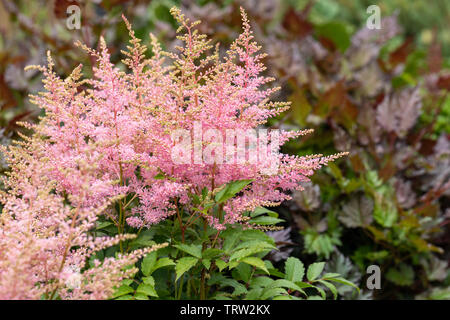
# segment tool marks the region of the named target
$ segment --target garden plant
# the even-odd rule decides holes
[[[400,2],[384,3],[380,29],[368,29],[361,13],[366,2],[289,0],[189,1],[164,0],[79,2],[84,16],[81,31],[49,30],[43,21],[49,13],[37,11],[32,20],[23,1],[0,0],[2,35],[16,28],[16,37],[0,39],[0,140],[0,299],[112,299],[117,300],[182,299],[277,299],[450,299],[449,249],[450,131],[450,62],[446,26],[430,29],[425,10],[423,21],[410,12],[419,5],[414,0],[409,12]],[[448,5],[440,2],[429,9],[437,24],[445,24]],[[51,9],[56,21],[65,21],[68,1],[55,1]],[[369,287],[370,270],[381,270],[380,287]],[[440,6],[442,17],[432,10]]]

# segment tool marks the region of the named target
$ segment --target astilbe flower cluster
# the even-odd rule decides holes
[[[255,129],[290,106],[287,102],[269,102],[269,96],[279,89],[266,87],[272,79],[261,74],[265,69],[259,47],[254,41],[246,15],[242,10],[243,32],[231,45],[224,57],[219,57],[218,45],[214,50],[206,36],[198,33],[195,27],[199,22],[192,23],[175,7],[171,12],[180,24],[179,39],[184,45],[177,48],[179,53],[163,52],[155,37],[151,34],[152,58],[146,58],[146,47],[134,34],[128,21],[124,19],[132,37],[123,61],[129,72],[125,72],[111,62],[105,41],[101,38],[98,51],[77,43],[98,61],[92,69],[93,79],[82,79],[82,66],[77,67],[68,78],[63,79],[56,74],[50,54],[47,66],[30,66],[43,72],[45,91],[31,100],[46,112],[37,125],[29,125],[35,132],[32,138],[6,152],[12,170],[5,183],[10,192],[2,197],[4,204],[0,242],[0,295],[5,298],[35,298],[42,294],[53,299],[56,291],[63,298],[103,298],[109,296],[114,285],[131,270],[124,273],[122,269],[150,249],[121,256],[117,259],[107,258],[101,265],[80,273],[85,268],[86,258],[96,251],[126,239],[124,223],[136,228],[148,227],[174,214],[179,205],[186,211],[193,211],[192,194],[200,194],[205,187],[214,194],[219,187],[232,181],[248,179],[252,181],[241,193],[225,204],[223,220],[207,214],[207,221],[217,229],[223,229],[225,225],[244,221],[243,214],[260,206],[273,206],[289,198],[289,191],[302,188],[300,184],[318,168],[345,153],[324,157],[320,155],[300,157],[276,153],[279,165],[274,172],[267,173],[267,161],[221,164],[204,161],[178,164],[172,161],[173,134],[181,129],[192,131],[196,122],[201,124],[203,136],[210,128],[225,134],[226,129],[243,130]],[[99,215],[104,215],[118,227],[119,236],[113,239],[93,238],[90,234]],[[307,134],[310,130],[280,133],[280,144],[292,138]],[[81,287],[70,286],[75,277],[81,277]],[[205,139],[199,148],[206,150],[213,143]],[[125,204],[124,196],[133,197]]]
[[[120,254],[116,257],[110,257],[103,260],[91,259],[92,266],[88,267],[88,259],[97,252],[116,244],[121,240],[133,238],[135,235],[122,235],[115,237],[96,237],[91,232],[95,227],[98,216],[116,199],[107,198],[95,205],[86,205],[86,199],[90,191],[85,180],[79,180],[80,184],[85,186],[77,195],[68,195],[55,192],[57,182],[50,179],[50,160],[46,155],[47,144],[37,134],[30,138],[24,137],[25,141],[3,150],[11,170],[3,180],[8,192],[1,192],[0,197],[3,207],[0,217],[0,299],[52,299],[58,297],[64,299],[105,299],[109,297],[122,280],[137,272],[136,268],[129,268],[140,258],[147,253],[165,245],[165,244],[135,251],[129,254]],[[86,171],[91,170],[85,166]]]
[[[171,12],[180,24],[179,38],[184,45],[177,48],[179,53],[163,52],[155,37],[151,35],[153,57],[147,59],[145,55],[147,49],[134,34],[129,23],[124,19],[130,32],[131,40],[123,62],[131,72],[125,72],[110,62],[110,56],[105,41],[101,38],[98,52],[79,44],[98,60],[98,66],[92,68],[94,78],[81,80],[81,64],[65,81],[55,74],[51,57],[47,67],[38,67],[45,75],[45,92],[33,99],[38,106],[45,109],[45,116],[35,129],[45,140],[51,178],[57,181],[56,190],[77,196],[89,185],[89,193],[79,205],[97,206],[107,198],[125,194],[133,194],[140,204],[120,215],[110,211],[111,219],[119,224],[125,218],[129,225],[139,228],[157,223],[175,212],[175,200],[189,211],[190,205],[189,194],[198,193],[205,187],[212,190],[233,180],[252,179],[251,185],[224,207],[225,215],[223,224],[210,216],[210,223],[221,229],[225,224],[239,221],[242,213],[261,205],[270,206],[290,198],[287,191],[300,188],[299,182],[307,180],[314,170],[343,154],[326,157],[319,155],[302,157],[279,154],[280,164],[276,172],[269,175],[263,170],[267,162],[249,163],[215,164],[199,163],[177,164],[172,161],[173,133],[180,129],[192,131],[195,121],[200,122],[204,134],[212,128],[224,133],[226,129],[244,130],[256,128],[289,107],[289,103],[269,101],[268,97],[280,88],[266,88],[265,85],[274,79],[260,75],[265,69],[261,61],[266,56],[258,52],[260,48],[254,41],[249,23],[243,10],[243,32],[231,45],[225,57],[219,57],[218,48],[210,54],[212,46],[206,36],[198,33],[195,27],[200,21],[191,22],[175,7]],[[285,140],[311,132],[305,130],[296,132],[282,132],[279,138],[281,145]],[[93,168],[89,173],[83,172],[83,164]],[[208,140],[201,147],[205,150],[208,146]],[[87,181],[85,186],[79,181]]]

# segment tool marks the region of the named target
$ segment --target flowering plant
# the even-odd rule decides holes
[[[301,183],[309,180],[314,171],[346,153],[325,157],[317,155],[299,157],[278,153],[278,144],[311,132],[307,130],[292,132],[256,132],[257,127],[289,107],[289,103],[269,101],[269,96],[279,89],[266,87],[273,79],[260,75],[264,70],[260,48],[254,41],[246,15],[242,9],[243,31],[222,56],[218,45],[211,54],[212,44],[194,28],[199,22],[192,22],[174,7],[171,12],[180,25],[178,53],[164,52],[152,34],[152,58],[145,58],[146,47],[135,35],[128,21],[124,18],[131,38],[123,63],[130,72],[112,64],[105,41],[101,37],[98,52],[78,42],[99,64],[92,68],[93,78],[82,79],[82,64],[67,79],[60,78],[53,69],[54,63],[48,54],[48,67],[30,66],[43,72],[46,91],[31,100],[46,112],[37,125],[25,125],[34,130],[32,137],[5,151],[11,170],[4,182],[9,191],[1,197],[4,204],[0,240],[2,258],[0,282],[0,296],[7,298],[103,298],[194,297],[296,298],[310,294],[304,288],[316,289],[325,299],[324,285],[336,296],[336,291],[331,282],[350,283],[335,273],[318,278],[324,267],[323,263],[312,264],[307,271],[307,281],[303,282],[304,266],[297,258],[287,259],[284,274],[262,258],[275,247],[273,239],[262,231],[277,229],[274,225],[280,222],[276,213],[268,209],[290,198],[289,192],[302,189]],[[11,266],[12,260],[21,259],[20,270]],[[171,266],[176,266],[173,280]],[[231,286],[235,291],[222,289]]]

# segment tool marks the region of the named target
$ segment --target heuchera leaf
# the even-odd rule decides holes
[[[361,227],[371,224],[373,220],[373,200],[365,196],[361,196],[358,198],[353,197],[348,203],[343,206],[342,211],[339,215],[338,218],[344,225],[350,228]]]

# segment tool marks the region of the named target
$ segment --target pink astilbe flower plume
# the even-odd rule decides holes
[[[261,206],[274,206],[290,198],[290,191],[302,188],[301,184],[316,170],[346,153],[325,157],[314,155],[301,157],[282,154],[253,161],[221,163],[217,160],[226,148],[219,143],[230,130],[238,134],[227,143],[237,147],[239,134],[260,128],[271,118],[290,108],[288,102],[269,102],[270,96],[279,89],[267,86],[274,79],[261,75],[265,68],[262,62],[265,56],[254,40],[245,12],[242,9],[243,31],[223,55],[219,55],[219,46],[213,46],[207,38],[194,28],[200,21],[191,22],[175,7],[171,12],[180,25],[178,38],[183,44],[176,53],[163,52],[155,36],[151,35],[151,58],[146,58],[146,47],[134,34],[128,21],[124,18],[132,39],[122,62],[129,69],[124,72],[112,63],[105,41],[101,37],[98,51],[79,45],[97,60],[97,65],[92,68],[94,78],[82,80],[82,66],[77,67],[67,79],[60,79],[53,70],[54,64],[49,54],[47,67],[31,66],[43,71],[45,91],[31,100],[46,112],[38,125],[31,126],[35,131],[32,143],[26,146],[28,160],[12,169],[25,173],[25,181],[11,175],[9,186],[18,197],[7,201],[3,232],[7,232],[9,223],[21,223],[31,228],[32,223],[55,225],[58,216],[65,217],[59,233],[42,236],[42,241],[52,237],[73,237],[87,248],[92,246],[92,240],[86,236],[98,215],[104,215],[118,226],[119,234],[123,236],[124,224],[137,228],[149,227],[175,214],[181,205],[184,212],[193,213],[200,211],[192,201],[191,194],[200,194],[206,188],[210,194],[216,194],[225,184],[238,180],[252,181],[241,192],[222,205],[223,216],[205,216],[208,222],[218,229],[224,229],[226,225],[244,221],[243,214]],[[186,164],[173,161],[173,149],[178,143],[173,136],[181,130],[188,131],[194,140],[190,147],[201,154],[199,160],[195,152]],[[295,132],[268,133],[265,143],[277,142],[281,144],[290,139],[309,134],[311,129]],[[74,212],[86,221],[75,229],[67,220]],[[16,213],[18,207],[36,217],[17,219]],[[76,265],[81,262],[84,252],[82,248],[79,255],[72,255],[69,263]],[[112,201],[118,203],[119,210],[103,209]],[[208,136],[211,130],[220,134],[220,139]],[[64,205],[65,196],[69,196],[70,209]],[[39,191],[38,185],[47,186],[47,191]],[[274,162],[279,163],[274,169],[266,170]],[[203,153],[212,150],[210,160]],[[133,201],[125,202],[125,196],[132,197]],[[195,140],[196,135],[200,136],[200,142]],[[67,278],[73,278],[68,270]],[[63,247],[53,248],[62,251]]]
[[[77,182],[82,186],[77,194],[66,197],[55,192],[58,183],[50,178],[51,160],[46,155],[46,143],[37,134],[30,139],[24,137],[27,141],[3,151],[10,166],[11,170],[3,180],[8,193],[1,192],[0,200],[4,207],[0,216],[0,299],[106,299],[110,297],[121,281],[137,272],[137,268],[128,268],[149,252],[165,246],[164,244],[134,251],[128,254],[120,254],[114,258],[106,258],[102,261],[93,259],[94,267],[87,269],[88,259],[99,251],[114,245],[121,241],[134,238],[136,236],[123,234],[115,237],[95,237],[91,231],[95,229],[98,216],[117,199],[111,198],[104,198],[103,202],[95,205],[86,205],[90,190],[86,176]],[[91,170],[81,164],[80,169],[87,173]]]

